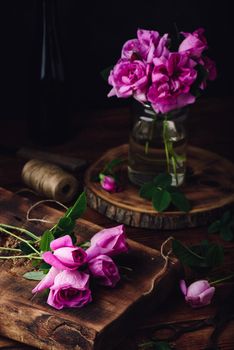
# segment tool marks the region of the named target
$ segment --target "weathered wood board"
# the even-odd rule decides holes
[[[81,309],[66,309],[57,311],[46,304],[46,297],[42,294],[32,298],[31,291],[37,282],[25,280],[21,275],[31,267],[29,262],[21,259],[0,261],[0,334],[9,338],[46,350],[68,350],[115,349],[117,345],[126,335],[128,331],[140,321],[142,312],[146,313],[159,304],[168,296],[178,276],[179,266],[177,260],[172,260],[163,274],[154,281],[155,277],[164,265],[164,261],[158,251],[129,240],[130,252],[119,257],[118,264],[129,267],[133,271],[126,271],[127,278],[122,278],[117,287],[113,289],[102,287],[96,287],[93,296],[93,302]],[[27,199],[19,197],[4,189],[0,188],[0,222],[20,226],[29,229],[39,235],[45,228],[45,224],[28,222],[25,221],[26,213],[32,203]],[[77,223],[77,233],[84,238],[88,238],[102,228],[81,218]],[[42,206],[35,211],[35,217],[46,217],[52,221],[56,221],[62,212],[45,206]],[[13,244],[15,243],[1,232],[0,237],[0,246]],[[153,282],[154,289],[148,294],[144,295],[151,287]]]
[[[126,163],[122,168],[123,191],[115,193],[109,193],[101,188],[100,183],[93,181],[108,162],[116,158],[119,158],[127,161],[128,153],[128,145],[122,145],[108,151],[87,170],[85,177],[86,190],[89,206],[111,219],[134,227],[138,227],[154,229],[177,229],[207,225],[220,215],[228,207],[234,202],[234,164],[218,155],[213,153],[199,148],[188,146],[188,170],[185,183],[181,188],[192,205],[192,210],[188,213],[184,213],[176,210],[172,210],[159,213],[153,208],[151,202],[139,196],[139,188],[132,184],[128,179]]]

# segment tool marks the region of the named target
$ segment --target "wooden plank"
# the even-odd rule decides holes
[[[118,286],[113,289],[95,287],[92,303],[81,309],[67,309],[59,311],[47,306],[45,297],[41,294],[32,299],[31,289],[35,286],[36,282],[23,279],[22,274],[29,269],[29,263],[24,261],[0,261],[0,267],[0,333],[5,336],[36,347],[49,350],[82,349],[111,349],[126,336],[127,332],[134,327],[141,319],[141,314],[151,310],[155,306],[162,303],[172,289],[175,281],[178,276],[179,266],[176,260],[172,260],[164,274],[155,280],[155,276],[159,273],[164,265],[164,261],[158,251],[129,240],[130,252],[118,258],[118,263],[133,269],[127,273],[127,279],[122,279]],[[25,215],[31,204],[29,200],[21,198],[4,189],[0,189],[0,222],[16,225],[31,229],[35,233],[40,234],[46,226],[39,223],[25,222]],[[85,220],[79,219],[77,225],[77,231],[85,240],[102,228]],[[46,217],[55,222],[62,213],[57,210],[43,206],[33,213],[38,217]],[[0,245],[15,244],[12,240],[1,234],[0,239]],[[154,289],[147,295],[143,295],[151,289],[153,283]]]
[[[222,212],[234,202],[234,186],[233,182],[234,174],[234,166],[231,162],[216,154],[196,147],[188,147],[188,172],[185,183],[181,188],[192,205],[192,210],[188,213],[184,213],[176,210],[159,213],[155,211],[150,201],[144,199],[139,196],[139,189],[128,180],[126,163],[122,168],[121,178],[125,180],[122,185],[123,191],[111,194],[101,188],[101,184],[93,180],[109,161],[118,158],[122,159],[127,161],[128,151],[128,145],[122,145],[112,149],[107,152],[100,158],[87,170],[85,178],[86,190],[89,206],[111,219],[134,227],[138,227],[156,229],[178,229],[206,225],[213,221],[215,218],[220,216]]]

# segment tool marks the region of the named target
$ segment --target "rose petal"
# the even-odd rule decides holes
[[[77,269],[77,266],[68,266],[64,264],[51,252],[46,252],[42,254],[42,256],[43,260],[50,265],[60,270],[72,270]]]
[[[39,292],[47,288],[49,288],[53,285],[55,277],[57,276],[60,271],[60,270],[53,267],[51,267],[51,268],[47,274],[37,285],[32,291],[32,293],[34,293]]]
[[[187,293],[187,288],[186,284],[184,280],[181,280],[180,283],[180,288],[183,294],[186,295]]]
[[[50,243],[50,248],[53,250],[55,250],[62,247],[72,247],[74,246],[71,238],[69,235],[64,235],[66,236],[63,236],[54,240]]]

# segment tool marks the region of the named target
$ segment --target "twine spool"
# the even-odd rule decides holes
[[[77,191],[78,183],[75,177],[61,169],[60,167],[51,163],[41,161],[36,159],[32,159],[25,164],[22,170],[22,174],[21,174],[23,182],[29,187],[33,189],[40,194],[48,198],[51,198],[61,202],[68,202],[72,200]]]

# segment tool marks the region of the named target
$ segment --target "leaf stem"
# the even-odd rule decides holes
[[[0,227],[7,228],[19,231],[26,234],[27,235],[32,238],[36,240],[38,240],[38,236],[37,236],[31,232],[23,228],[21,228],[14,226],[6,224],[2,224],[1,222]]]
[[[169,168],[170,162],[168,146],[168,127],[167,129],[168,125],[167,118],[166,116],[165,119],[163,122],[163,138],[165,150],[167,165],[167,170],[169,174],[170,172],[170,166]]]
[[[197,254],[193,251],[187,246],[180,242],[181,245],[190,253],[194,256],[198,258],[198,259],[205,260],[205,257],[203,257]]]
[[[148,342],[142,343],[138,345],[138,348],[144,348],[153,346],[155,343],[154,341],[150,341]]]
[[[176,166],[176,160],[174,156],[171,157],[173,168],[174,174],[175,176],[176,184],[178,187],[178,178]]]
[[[0,232],[3,232],[23,242],[27,244],[36,254],[40,255],[40,252],[34,247],[26,240],[22,238],[7,230],[2,227],[0,227]]]
[[[148,154],[149,150],[149,141],[146,141],[144,150],[145,154]]]
[[[14,251],[19,252],[22,250],[15,248],[1,247],[0,246],[0,251],[4,250],[9,251]]]
[[[225,277],[221,279],[216,280],[212,282],[210,282],[210,285],[216,284],[222,282],[233,278],[234,276],[234,274],[231,275],[226,277]]]
[[[27,255],[23,255],[7,256],[0,256],[0,259],[18,259],[23,258],[34,259],[38,259],[42,260],[42,257],[36,256],[32,255],[34,254],[31,254]]]

